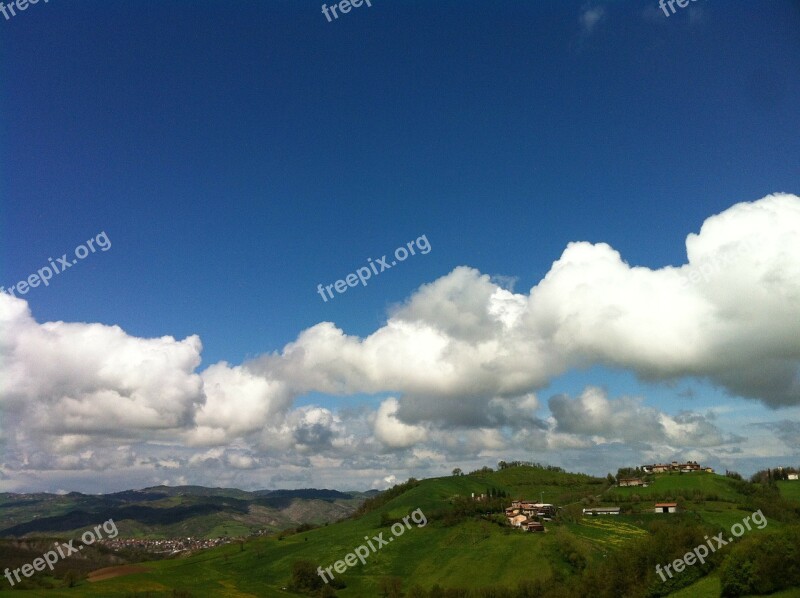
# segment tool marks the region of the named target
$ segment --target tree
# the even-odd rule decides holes
[[[379,582],[379,590],[385,598],[401,598],[402,594],[402,579],[398,577],[394,577],[384,576]]]
[[[444,598],[445,593],[443,588],[438,584],[434,584],[434,586],[430,589],[429,594],[430,598]]]
[[[427,598],[428,594],[426,590],[419,585],[416,584],[410,587],[407,593],[407,598]]]
[[[320,592],[320,598],[334,598],[336,595],[335,591],[330,585],[326,584],[322,588]]]
[[[66,573],[63,579],[64,586],[70,588],[75,587],[78,580],[78,577],[74,570],[70,570],[66,572]]]
[[[452,475],[455,476],[462,476],[463,474],[463,472],[461,468],[457,467],[452,470]]]
[[[312,561],[304,559],[294,561],[292,565],[290,587],[296,591],[311,592],[320,590],[324,582],[317,573],[317,568]]]

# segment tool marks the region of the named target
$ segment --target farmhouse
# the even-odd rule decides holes
[[[583,515],[589,516],[606,515],[619,515],[620,511],[620,507],[594,507],[590,508],[583,508]]]
[[[556,514],[556,508],[554,505],[547,503],[536,503],[523,501],[521,504],[521,509],[522,513],[530,517],[541,517],[550,518]]]
[[[557,512],[557,507],[549,503],[526,501],[528,500],[513,500],[510,507],[504,509],[505,516],[511,526],[520,528],[524,531],[545,532],[544,524],[539,520],[549,521]]]
[[[647,473],[663,473],[667,472],[671,470],[671,465],[667,464],[655,464],[651,465],[646,465],[641,468]]]
[[[790,480],[798,480],[798,474],[796,473],[790,473],[788,474],[787,475],[787,479]]]
[[[545,528],[543,524],[539,522],[535,521],[528,521],[527,526],[527,531],[534,532],[544,532]]]
[[[620,478],[618,481],[618,487],[639,486],[647,486],[647,484],[642,480],[638,478]]]
[[[548,503],[536,502],[521,500],[513,500],[510,507],[505,509],[505,513],[507,517],[511,517],[520,513],[529,517],[543,517],[547,518],[555,516],[557,512],[557,507]]]
[[[512,526],[517,527],[522,527],[523,523],[527,522],[529,521],[527,516],[520,514],[509,518],[509,522]]]
[[[677,513],[677,503],[655,503],[655,513]]]

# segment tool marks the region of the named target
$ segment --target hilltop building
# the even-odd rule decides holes
[[[688,461],[685,463],[680,463],[677,461],[673,461],[668,464],[660,464],[644,465],[640,468],[646,473],[666,473],[676,471],[684,473],[688,473],[702,471],[709,473],[715,473],[712,467],[702,467],[695,461]]]

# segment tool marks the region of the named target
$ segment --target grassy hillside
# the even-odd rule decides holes
[[[657,562],[670,563],[668,547],[659,540],[652,546],[643,543],[652,537],[669,538],[675,533],[679,551],[696,546],[717,521],[742,521],[755,499],[733,481],[718,475],[664,476],[648,489],[653,497],[663,490],[689,496],[693,492],[716,493],[716,501],[697,500],[685,514],[659,515],[645,512],[615,517],[584,518],[567,513],[546,524],[546,534],[524,533],[501,524],[500,518],[480,514],[454,518],[453,512],[469,504],[481,506],[462,499],[494,488],[515,497],[535,499],[543,492],[546,502],[574,501],[578,511],[584,502],[627,500],[626,489],[610,489],[603,479],[525,467],[514,467],[499,472],[425,480],[361,516],[291,536],[259,538],[211,550],[188,558],[147,563],[148,572],[93,583],[81,582],[77,588],[30,593],[43,596],[166,597],[176,590],[189,592],[192,597],[229,597],[298,596],[288,590],[293,564],[304,559],[316,566],[329,567],[374,536],[393,537],[389,524],[419,508],[427,518],[427,525],[412,525],[374,553],[370,551],[365,564],[358,563],[343,574],[333,573],[347,584],[335,594],[343,598],[380,595],[381,582],[394,576],[403,580],[405,595],[412,596],[411,583],[427,588],[477,588],[499,585],[513,589],[525,581],[547,587],[581,577],[590,581],[595,574],[599,585],[613,571],[627,567],[650,550]],[[720,578],[700,576],[691,588],[678,591],[674,596],[719,596]],[[747,536],[766,535],[800,517],[789,512],[789,519],[772,521],[764,530],[753,529]],[[689,583],[703,572],[695,567],[681,582]],[[714,569],[723,562],[726,554],[720,550]],[[642,576],[631,569],[627,577],[634,580]]]
[[[720,475],[702,472],[694,472],[684,474],[674,473],[656,474],[654,482],[647,487],[628,487],[616,488],[608,493],[611,499],[625,500],[636,494],[644,499],[657,500],[691,499],[699,496],[716,500],[730,501],[737,500],[739,496],[730,479]]]
[[[782,496],[787,499],[800,503],[800,480],[795,480],[793,481],[781,481],[777,482],[777,485],[780,490]]]

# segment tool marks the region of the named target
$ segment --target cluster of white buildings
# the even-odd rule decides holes
[[[688,461],[685,463],[680,463],[677,461],[673,461],[668,464],[660,464],[644,465],[640,468],[646,473],[666,473],[674,471],[678,472],[687,473],[702,471],[709,473],[715,473],[712,467],[702,467],[695,461]]]
[[[126,538],[104,539],[98,542],[104,546],[113,550],[139,550],[157,554],[173,554],[210,548],[230,543],[231,538],[216,538],[210,539],[189,537],[178,539],[156,539]]]
[[[505,514],[510,525],[522,529],[523,531],[542,532],[546,531],[541,521],[550,521],[556,513],[557,509],[554,505],[548,503],[514,500],[509,508],[505,508]]]

